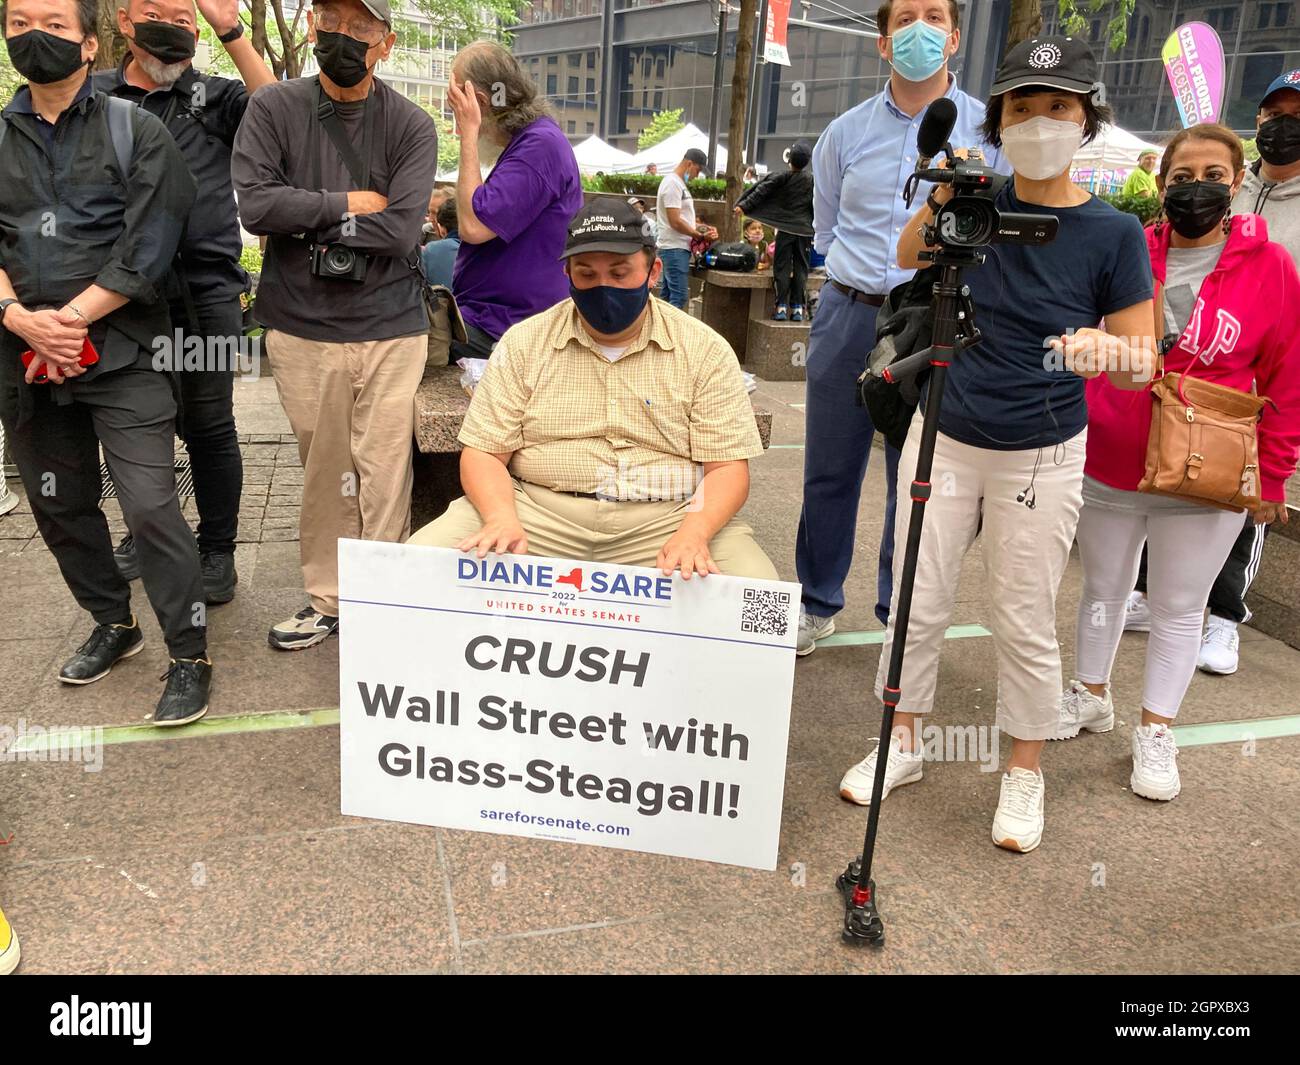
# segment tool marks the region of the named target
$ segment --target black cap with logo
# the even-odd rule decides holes
[[[654,220],[648,215],[643,214],[625,200],[615,197],[599,197],[583,207],[569,223],[565,247],[561,259],[593,251],[627,255],[656,246]]]
[[[995,76],[990,92],[994,96],[1016,89],[1032,86],[1040,86],[1078,93],[1090,93],[1099,83],[1098,63],[1087,42],[1078,38],[1062,36],[1045,36],[1025,41],[1013,47],[1006,55]]]

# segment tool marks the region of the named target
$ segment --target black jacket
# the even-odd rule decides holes
[[[813,220],[813,179],[808,166],[800,170],[787,170],[767,175],[764,179],[741,196],[737,203],[744,214],[786,233],[810,237],[814,235]]]
[[[2,114],[8,126],[0,163],[0,263],[26,309],[58,308],[94,283],[130,299],[127,304],[91,325],[89,333],[101,360],[84,374],[58,387],[75,391],[103,374],[134,364],[140,355],[151,351],[154,337],[169,335],[171,328],[164,288],[186,218],[195,199],[195,184],[174,141],[158,118],[137,108],[133,115],[133,150],[128,174],[121,174],[107,124],[107,98],[100,92],[84,92],[58,119],[48,146],[31,109],[30,90],[24,85]],[[0,328],[0,391],[9,393],[21,381],[23,340]]]
[[[200,191],[188,219],[180,255],[186,279],[198,303],[229,299],[247,289],[248,279],[239,262],[243,248],[231,178],[231,149],[250,97],[242,82],[186,70],[171,87],[147,92],[125,81],[125,61],[121,66],[92,75],[94,89],[135,102],[162,120],[178,146]]]

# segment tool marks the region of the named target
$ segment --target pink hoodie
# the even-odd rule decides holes
[[[1277,409],[1266,406],[1258,428],[1262,500],[1283,501],[1283,484],[1295,471],[1300,449],[1300,276],[1289,253],[1282,246],[1268,241],[1267,225],[1261,217],[1247,214],[1233,216],[1231,230],[1217,265],[1200,286],[1192,318],[1176,346],[1165,357],[1165,372],[1190,372],[1190,376],[1250,392],[1253,383],[1258,394],[1270,398]],[[1143,476],[1152,404],[1150,390],[1122,391],[1102,375],[1087,382],[1088,422],[1086,474],[1116,489],[1134,491]],[[1146,230],[1154,278],[1163,287],[1171,228],[1166,225]]]

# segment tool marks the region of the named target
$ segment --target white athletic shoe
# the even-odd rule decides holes
[[[1136,590],[1131,592],[1126,603],[1124,631],[1139,632],[1149,632],[1151,627],[1151,616],[1146,594]]]
[[[891,738],[886,768],[882,799],[886,798],[894,788],[921,780],[923,768],[923,756],[918,753],[903,753],[900,739],[896,736]],[[847,771],[841,781],[839,794],[842,798],[859,805],[869,806],[877,762],[878,746],[868,756]]]
[[[817,617],[809,614],[801,607],[798,624],[796,656],[805,656],[815,651],[816,640],[833,634],[835,630],[834,619]]]
[[[1041,771],[1036,772],[1017,767],[1002,776],[1000,797],[992,828],[992,840],[998,847],[1023,853],[1031,851],[1040,845],[1044,824],[1044,804],[1045,786]]]
[[[1177,747],[1172,731],[1164,725],[1149,724],[1133,729],[1132,744],[1133,766],[1130,783],[1131,790],[1139,796],[1158,801],[1169,801],[1177,797],[1182,787],[1177,767]]]
[[[1114,717],[1112,695],[1108,686],[1104,700],[1095,696],[1079,681],[1073,679],[1061,698],[1057,733],[1051,739],[1062,740],[1075,737],[1083,730],[1096,733],[1110,732],[1114,726]]]
[[[1204,672],[1221,675],[1232,675],[1238,670],[1239,660],[1239,636],[1237,624],[1232,621],[1217,617],[1211,614],[1205,629],[1198,657],[1198,668]]]

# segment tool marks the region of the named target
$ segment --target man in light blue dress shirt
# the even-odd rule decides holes
[[[806,655],[815,648],[815,640],[834,632],[834,616],[844,605],[843,585],[851,566],[860,494],[874,432],[868,412],[855,404],[855,382],[874,343],[877,311],[890,290],[913,276],[896,265],[897,238],[913,210],[903,201],[903,185],[916,168],[916,135],[928,104],[945,95],[957,104],[958,118],[950,140],[954,148],[980,147],[989,165],[1006,174],[1011,169],[977,132],[985,111],[982,103],[958,89],[947,64],[959,47],[958,8],[955,0],[894,0],[882,4],[878,18],[880,55],[893,67],[887,89],[835,118],[818,139],[813,153],[815,249],[826,256],[827,280],[812,324],[807,365],[804,493],[796,549],[797,573],[803,587],[797,654]],[[891,598],[897,450],[886,447],[887,503],[879,556],[877,618],[885,624]],[[924,199],[931,185],[922,183],[915,203]]]

